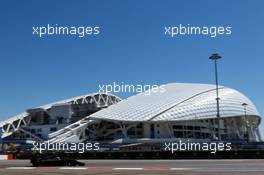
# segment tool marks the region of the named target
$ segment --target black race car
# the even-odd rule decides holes
[[[34,155],[31,160],[32,165],[37,167],[38,166],[83,166],[86,164],[78,161],[74,159],[65,158],[61,156],[55,155]]]

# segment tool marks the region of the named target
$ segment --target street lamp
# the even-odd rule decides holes
[[[217,99],[216,97],[217,107],[217,112],[218,128],[218,138],[219,142],[221,140],[220,127],[220,117],[219,104],[219,100],[220,100],[219,96],[218,79],[217,64],[217,60],[223,58],[217,53],[215,53],[213,54],[208,58],[214,61],[215,69],[215,73],[216,89],[216,93]]]
[[[249,105],[247,103],[243,103],[242,106],[244,107],[244,111],[245,119],[247,114],[246,111],[246,107]]]
[[[247,103],[243,103],[242,105],[244,108],[244,121],[246,126],[245,127],[246,132],[245,130],[245,132],[247,135],[248,142],[249,140],[248,127],[247,114],[247,113],[246,109],[248,105]]]

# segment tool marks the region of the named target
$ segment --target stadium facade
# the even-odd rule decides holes
[[[254,142],[262,141],[259,129],[259,125],[261,121],[261,117],[253,103],[244,95],[236,90],[222,86],[219,87],[220,106],[220,129],[218,129],[218,120],[216,116],[216,90],[214,85],[204,84],[171,83],[163,86],[164,91],[161,92],[151,91],[140,93],[123,100],[114,95],[105,93],[97,93],[76,97],[27,110],[20,114],[0,123],[2,131],[2,138],[4,142],[21,143],[29,143],[32,141],[40,141],[53,143],[60,142],[85,142],[118,143],[160,143],[166,141],[175,141],[181,139],[185,139],[199,141],[208,141],[217,140],[218,132],[220,132],[221,140],[233,142],[239,141]]]

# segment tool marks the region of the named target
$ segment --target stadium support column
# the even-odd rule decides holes
[[[256,132],[259,142],[262,142],[263,141],[260,133],[259,128],[256,128]]]
[[[220,100],[219,95],[218,80],[217,62],[217,60],[222,58],[219,54],[215,53],[213,54],[208,58],[214,61],[215,70],[215,74],[216,90],[216,98],[217,112],[218,128],[218,139],[220,142],[221,138],[220,125],[220,116],[219,101]]]
[[[150,138],[150,124],[146,122],[144,123],[143,124],[143,137],[146,138]]]

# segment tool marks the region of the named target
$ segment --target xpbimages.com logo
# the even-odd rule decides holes
[[[127,84],[123,82],[120,83],[114,82],[111,84],[102,84],[98,85],[99,91],[97,92],[104,93],[139,93],[146,92],[143,94],[148,95],[150,95],[150,93],[164,93],[166,90],[165,85],[157,86],[159,85],[153,84],[154,85],[146,84]]]
[[[180,25],[170,26],[165,26],[164,29],[164,33],[166,36],[170,36],[171,38],[175,37],[193,35],[208,36],[212,38],[215,38],[221,36],[230,36],[232,33],[232,27],[230,26],[196,26],[188,24],[187,25],[179,24]]]
[[[72,36],[76,36],[79,38],[83,38],[87,36],[96,35],[100,34],[100,27],[98,26],[58,26],[58,24],[52,25],[48,24],[44,26],[33,26],[32,29],[32,34],[35,36],[40,37],[56,35]]]
[[[218,151],[229,151],[232,149],[231,144],[232,143],[214,142],[209,142],[211,143],[205,142],[191,142],[188,140],[185,142],[181,140],[178,142],[165,142],[164,146],[164,150],[173,153],[179,151],[210,151],[211,153],[215,153]]]
[[[100,149],[100,145],[98,142],[94,143],[71,143],[61,142],[51,143],[48,141],[46,142],[32,142],[33,146],[32,150],[35,151],[39,151],[37,152],[41,153],[44,151],[71,151],[81,153],[83,153],[87,151],[97,151]]]

